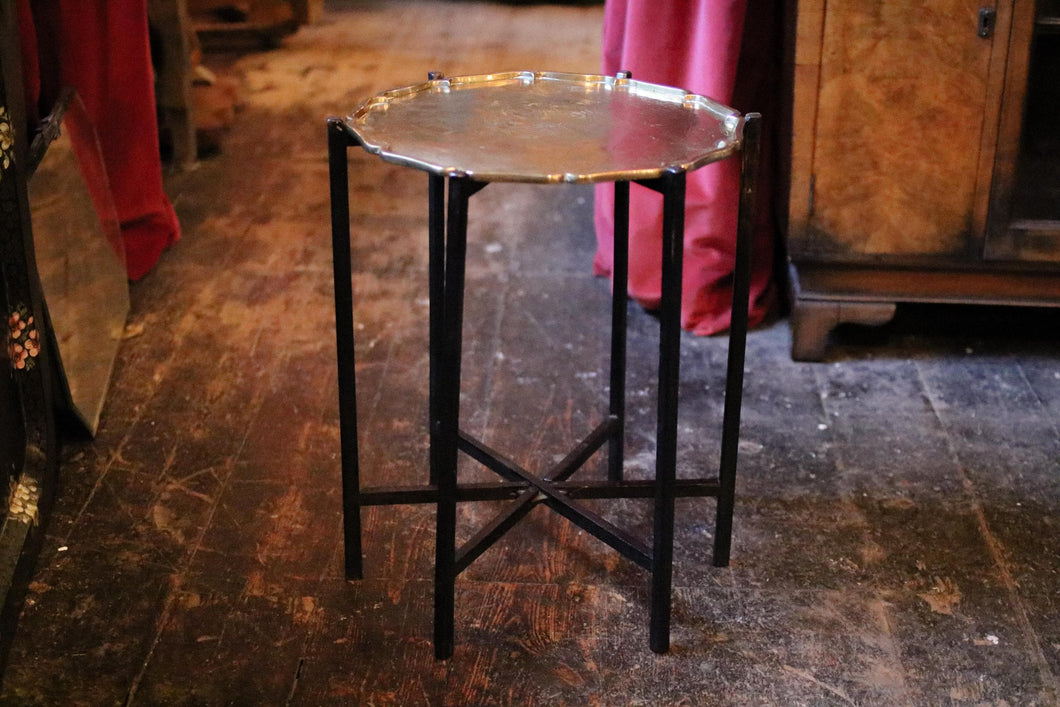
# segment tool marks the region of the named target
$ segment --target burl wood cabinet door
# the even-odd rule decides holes
[[[988,192],[990,163],[997,128],[990,129],[990,115],[997,116],[996,98],[992,98],[991,66],[995,65],[993,32],[1009,12],[984,0],[813,0],[800,3],[796,56],[794,138],[789,247],[793,260],[809,258],[869,260],[883,256],[950,256],[980,258],[986,198],[978,195]]]

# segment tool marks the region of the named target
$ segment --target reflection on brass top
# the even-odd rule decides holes
[[[447,176],[465,176],[484,181],[585,183],[655,178],[670,170],[687,171],[728,156],[739,146],[742,124],[740,114],[708,98],[678,89],[617,77],[541,72],[506,73],[432,79],[417,85],[386,91],[366,101],[346,120],[346,125],[367,150],[386,160]]]

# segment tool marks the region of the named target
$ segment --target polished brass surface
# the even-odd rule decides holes
[[[388,161],[448,176],[465,176],[484,181],[585,183],[654,178],[669,170],[690,170],[727,157],[738,147],[742,124],[740,114],[707,98],[678,89],[619,77],[540,72],[515,72],[434,79],[412,86],[384,92],[364,102],[345,122],[366,149]]]

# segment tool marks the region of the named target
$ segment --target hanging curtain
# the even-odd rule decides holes
[[[738,81],[760,86],[773,31],[749,27],[745,41],[744,28],[748,0],[606,0],[602,48],[602,71],[609,76],[626,69],[637,80],[679,87],[741,110],[765,112],[766,108],[734,104]],[[729,159],[689,173],[687,181],[682,314],[682,327],[696,334],[707,335],[728,329],[739,185],[739,159]],[[647,309],[657,309],[660,298],[662,200],[656,193],[632,184],[630,192],[630,230],[629,295]],[[766,198],[760,198],[761,216],[756,228],[751,293],[750,325],[761,323],[772,301],[771,277],[773,232]],[[594,214],[598,245],[593,273],[610,277],[613,265],[613,185],[603,184],[596,186]],[[741,64],[741,47],[748,60]]]
[[[128,277],[138,281],[155,265],[162,251],[180,238],[180,226],[172,205],[163,190],[153,73],[150,52],[146,0],[20,0],[19,13],[28,115],[39,117],[48,113],[63,86],[72,86],[81,97],[96,130],[122,232]]]

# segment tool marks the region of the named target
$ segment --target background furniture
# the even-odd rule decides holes
[[[195,66],[198,62],[196,40],[188,12],[186,0],[149,0],[147,5],[149,21],[155,45],[152,49],[155,67],[155,98],[158,109],[160,126],[166,129],[173,151],[172,162],[179,171],[192,168],[198,156],[195,115],[192,93]]]
[[[29,125],[24,97],[16,3],[0,3],[0,301],[3,305],[4,344],[0,352],[0,468],[2,486],[5,490],[0,537],[0,673],[6,658],[24,596],[43,537],[43,525],[54,497],[57,466],[52,355],[42,293],[37,274],[27,184],[51,137],[37,125]],[[38,137],[31,148],[30,138]]]
[[[1060,306],[1060,122],[1056,118],[1060,95],[1056,74],[1060,64],[1060,2],[1001,0],[978,7],[954,0],[931,3],[809,0],[798,4],[795,52],[792,165],[787,244],[793,291],[792,354],[795,359],[818,359],[824,354],[828,333],[841,322],[877,324],[889,321],[899,301]]]
[[[230,49],[238,46],[274,48],[288,35],[296,31],[300,25],[313,23],[319,19],[323,11],[323,0],[186,0],[195,31],[203,45],[212,49]]]
[[[96,128],[82,100],[73,89],[55,87],[46,48],[34,41],[49,19],[30,14],[29,6],[6,4],[0,14],[0,180],[0,294],[4,315],[4,370],[0,384],[0,468],[5,476],[6,500],[0,532],[0,664],[4,660],[41,542],[57,486],[57,429],[63,421],[77,424],[90,434],[95,434],[124,329],[129,301],[122,235]],[[38,99],[47,106],[38,110]]]

